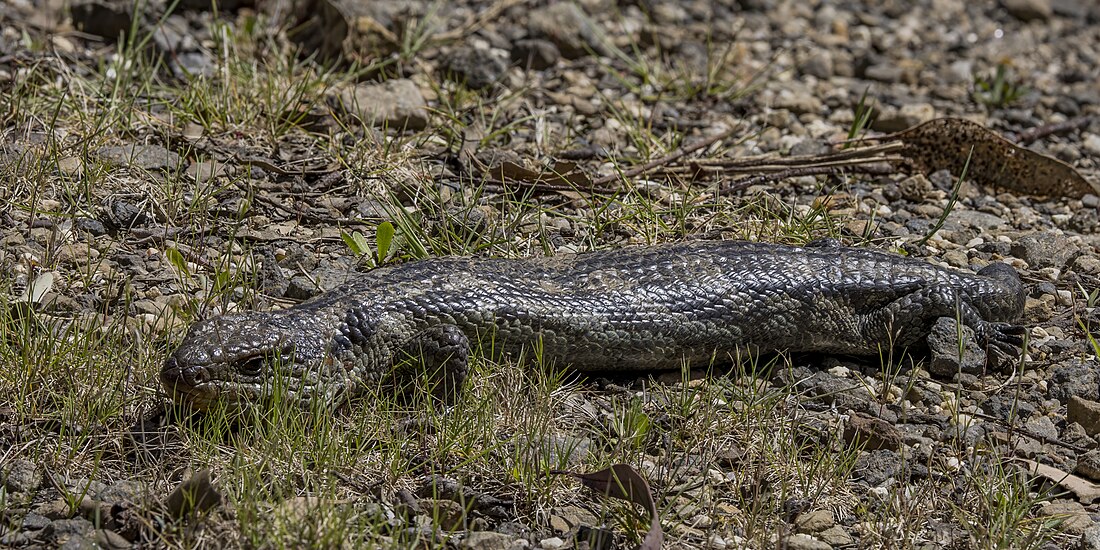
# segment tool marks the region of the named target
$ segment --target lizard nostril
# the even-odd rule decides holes
[[[209,381],[210,377],[208,369],[200,366],[195,366],[186,369],[183,373],[185,377],[191,385],[197,385]]]

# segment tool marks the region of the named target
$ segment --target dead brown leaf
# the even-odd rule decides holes
[[[223,497],[219,491],[213,486],[210,472],[207,468],[196,473],[178,485],[168,496],[163,505],[163,509],[168,516],[175,519],[181,519],[193,513],[200,513],[210,510],[222,503]]]
[[[1100,497],[1100,485],[1075,475],[1063,471],[1059,469],[1030,460],[1024,459],[1015,459],[1019,462],[1025,464],[1029,473],[1045,478],[1073,493],[1081,503],[1086,505],[1090,504]]]
[[[1064,196],[1078,198],[1088,193],[1100,194],[1100,186],[1087,180],[1070,166],[1056,159],[1016,145],[1001,136],[979,124],[959,118],[939,118],[881,138],[883,142],[893,140],[902,141],[906,145],[900,154],[908,159],[917,169],[928,174],[945,168],[957,176],[961,174],[969,159],[966,177],[977,183],[999,187],[1021,193],[1045,196]]]
[[[640,550],[659,550],[663,543],[664,538],[660,523],[659,513],[651,490],[646,480],[632,467],[626,464],[616,464],[603,470],[589,473],[579,473],[557,470],[551,473],[568,475],[577,479],[585,486],[603,495],[641,505],[651,514],[651,526],[639,547]]]

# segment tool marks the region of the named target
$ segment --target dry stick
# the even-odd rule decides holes
[[[598,178],[591,182],[591,186],[602,186],[615,181],[621,177],[625,179],[634,177],[652,170],[672,163],[687,155],[708,147],[732,135],[736,128],[729,129],[709,138],[705,138],[691,145],[683,147],[666,156],[654,160],[640,166],[635,167],[620,173]]]
[[[866,158],[850,159],[831,159],[827,156],[816,157],[823,160],[814,160],[815,157],[804,157],[803,162],[786,164],[779,162],[769,165],[755,165],[743,166],[731,164],[722,165],[702,164],[696,163],[691,166],[680,166],[667,168],[664,172],[677,174],[688,173],[707,175],[718,174],[728,175],[746,173],[763,173],[761,177],[771,174],[779,173],[783,177],[792,170],[802,170],[852,167],[864,165],[888,163],[899,163],[905,161],[906,157],[885,155]],[[867,173],[878,173],[879,168],[874,168]],[[774,179],[768,176],[764,179]]]
[[[1038,126],[1019,133],[1014,141],[1019,145],[1027,145],[1033,142],[1053,134],[1067,132],[1083,128],[1092,122],[1094,117],[1091,115],[1086,115],[1061,122]]]
[[[810,160],[800,163],[785,164],[781,163],[752,166],[724,166],[722,172],[728,174],[733,174],[747,172],[758,172],[771,173],[782,172],[792,169],[821,168],[831,168],[863,165],[884,162],[901,162],[906,158],[898,156],[880,156],[876,157],[858,159],[820,160],[816,161]]]
[[[527,3],[527,0],[500,0],[479,14],[474,14],[462,25],[458,28],[453,30],[441,33],[432,39],[437,42],[443,42],[455,40],[466,37],[474,31],[492,21],[504,11],[516,5]]]
[[[734,159],[705,159],[694,162],[700,166],[743,167],[753,167],[767,165],[799,166],[827,161],[854,159],[870,160],[874,155],[893,153],[903,149],[905,145],[901,142],[890,142],[877,145],[848,149],[816,155],[808,155],[785,157],[776,157],[771,155]]]
[[[732,182],[720,191],[723,194],[731,194],[756,184],[771,181],[776,181],[787,178],[809,175],[832,175],[844,172],[859,173],[877,175],[884,175],[894,173],[895,169],[888,164],[881,164],[876,162],[875,164],[856,164],[841,166],[820,166],[794,167],[781,172],[770,173],[748,177]]]
[[[541,191],[560,192],[581,192],[603,194],[613,194],[623,191],[617,188],[596,186],[595,182],[585,185],[552,182],[541,180],[528,180],[516,179],[502,180],[489,177],[485,177],[478,181],[482,184],[505,190],[517,187],[525,187]]]

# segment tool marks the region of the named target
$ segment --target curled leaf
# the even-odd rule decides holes
[[[166,514],[173,519],[181,519],[193,513],[202,513],[219,505],[223,500],[221,493],[213,486],[210,472],[207,468],[196,473],[178,485],[168,496],[164,501],[163,508]]]
[[[37,276],[26,288],[17,300],[18,302],[39,303],[48,291],[52,288],[55,278],[52,272],[46,271]]]
[[[551,473],[568,475],[577,479],[585,486],[605,496],[626,501],[643,506],[651,516],[651,526],[638,549],[643,550],[659,550],[664,541],[659,515],[652,492],[646,480],[632,467],[626,464],[616,464],[608,468],[590,473],[579,473],[557,470]]]
[[[1100,194],[1100,186],[1087,180],[1069,165],[1056,159],[1016,145],[1008,140],[979,124],[959,118],[940,118],[923,123],[898,133],[882,137],[883,142],[893,140],[904,142],[905,147],[899,152],[918,170],[928,174],[944,168],[956,176],[961,173],[972,150],[967,177],[976,183],[1004,188],[1011,191],[1042,196],[1064,196],[1078,198],[1088,193]]]
[[[1073,493],[1081,503],[1086,505],[1090,504],[1100,497],[1100,485],[1078,476],[1063,471],[1054,467],[1026,459],[1017,459],[1017,461],[1025,465],[1028,473],[1042,477]]]

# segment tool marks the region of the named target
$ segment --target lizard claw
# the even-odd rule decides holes
[[[1001,344],[1005,344],[1015,347],[1021,347],[1024,345],[1027,328],[1021,326],[1008,323],[990,323],[990,329],[987,338],[987,342],[994,345]]]
[[[990,364],[1005,368],[1015,363],[1024,351],[1025,337],[1028,330],[1024,327],[1007,323],[987,323],[985,334],[985,341]]]

